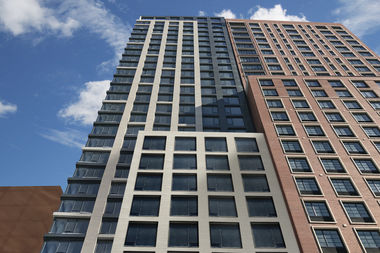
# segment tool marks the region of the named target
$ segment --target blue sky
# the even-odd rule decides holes
[[[323,22],[341,22],[358,34],[363,41],[379,54],[380,50],[380,0],[326,0],[310,1],[306,0],[278,1],[267,0],[263,1],[195,0],[188,1],[178,0],[169,1],[145,0],[128,1],[124,0],[11,0],[0,0],[0,161],[1,167],[0,186],[41,185],[60,185],[65,189],[67,177],[73,174],[76,162],[80,157],[81,149],[96,117],[96,113],[105,94],[119,57],[135,21],[141,15],[210,16],[221,15],[225,17],[316,21]]]

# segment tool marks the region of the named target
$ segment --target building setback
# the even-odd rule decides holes
[[[63,195],[60,210],[54,213],[54,221],[41,252],[158,252],[256,252],[379,252],[380,240],[378,221],[380,217],[378,197],[380,197],[379,157],[380,141],[379,116],[380,102],[378,98],[380,62],[376,55],[340,24],[241,20],[206,17],[141,17],[136,23],[82,155]]]
[[[58,209],[60,202],[60,198],[62,191],[61,187],[57,186],[32,186],[30,187],[0,187],[0,252],[5,253],[10,253],[39,252],[43,243],[43,235],[48,232],[52,223],[52,213]]]

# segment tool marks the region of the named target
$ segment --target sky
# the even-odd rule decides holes
[[[68,177],[72,176],[81,154],[81,147],[85,145],[86,140],[106,92],[118,61],[135,22],[141,16],[222,16],[228,18],[263,19],[324,22],[341,22],[354,32],[365,43],[379,55],[380,51],[380,0],[320,0],[316,1],[302,0],[273,1],[223,0],[160,0],[103,0],[0,0],[0,186],[60,185],[65,190]]]

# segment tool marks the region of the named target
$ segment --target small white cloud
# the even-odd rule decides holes
[[[281,5],[282,4],[277,4],[272,8],[268,8],[268,9],[257,5],[257,9],[254,13],[252,8],[249,10],[249,14],[252,14],[250,18],[250,19],[267,20],[271,20],[292,21],[308,21],[305,16],[301,14],[301,16],[291,15],[287,15],[287,9],[283,9]]]
[[[222,11],[218,13],[214,13],[215,16],[220,17],[224,17],[226,19],[235,19],[236,17],[236,15],[229,9],[223,9]]]
[[[85,134],[75,129],[67,129],[63,131],[54,129],[46,129],[45,132],[39,134],[43,137],[51,141],[56,142],[69,147],[81,148],[85,142],[86,136]]]
[[[129,37],[131,30],[130,25],[124,24],[122,20],[105,8],[104,3],[99,0],[76,0],[54,1],[32,0],[0,0],[0,31],[9,32],[15,36],[26,34],[33,34],[40,40],[47,35],[55,35],[67,37],[72,36],[74,32],[80,28],[84,28],[88,31],[97,35],[107,43],[114,51],[114,57],[112,61],[105,61],[103,65],[107,64],[112,66],[116,65],[123,49]]]
[[[84,89],[80,90],[79,97],[76,101],[62,109],[58,112],[58,116],[62,118],[72,120],[81,124],[86,125],[92,124],[95,120],[97,116],[97,111],[100,109],[102,101],[105,97],[106,92],[108,89],[110,84],[110,80],[104,80],[102,81],[94,81],[86,82]]]
[[[206,14],[206,12],[201,10],[198,12],[198,16],[205,16]]]
[[[17,105],[13,104],[0,101],[0,117],[4,117],[8,114],[11,113],[15,113],[17,110]]]
[[[10,1],[6,0],[0,0],[0,23],[3,29],[9,31],[15,36],[32,31],[44,32],[45,31],[52,31],[60,34],[64,36],[71,36],[73,31],[74,30],[79,27],[79,22],[70,17],[60,20],[55,17],[55,13],[50,9],[41,6],[39,1],[35,0],[14,0]]]
[[[338,16],[338,22],[341,23],[347,27],[354,33],[359,36],[361,36],[372,33],[376,31],[380,30],[379,16],[380,12],[380,0],[339,0],[341,6],[335,10],[334,9],[334,14]]]

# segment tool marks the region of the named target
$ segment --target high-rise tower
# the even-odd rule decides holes
[[[59,211],[54,213],[54,223],[49,234],[45,235],[45,245],[41,252],[172,252],[347,252],[378,252],[380,245],[379,227],[380,213],[378,200],[380,189],[379,164],[380,130],[378,91],[380,63],[376,55],[340,24],[237,20],[203,17],[142,17],[137,21],[80,160],[64,194]]]

